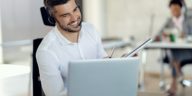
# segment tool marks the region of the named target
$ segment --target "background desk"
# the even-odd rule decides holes
[[[184,43],[186,42],[182,43],[172,43],[158,42],[154,42],[152,43],[151,43],[144,48],[147,49],[192,49],[192,43]]]

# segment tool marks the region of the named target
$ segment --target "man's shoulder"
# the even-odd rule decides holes
[[[93,39],[97,41],[99,37],[99,35],[97,31],[93,25],[90,23],[84,22],[83,21],[82,26],[83,33],[87,34],[87,36],[89,36]]]
[[[95,26],[94,28],[93,24],[86,22],[82,22],[82,30],[88,34],[91,34],[89,35],[94,34],[95,36],[96,31]]]
[[[82,28],[85,29],[94,29],[94,28],[93,24],[86,22],[82,22]]]
[[[55,43],[56,45],[56,37],[53,31],[50,31],[43,39],[40,45],[39,46],[38,50],[48,50],[53,46],[54,46]]]

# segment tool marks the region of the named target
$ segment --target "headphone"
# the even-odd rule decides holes
[[[45,25],[54,26],[55,26],[56,20],[55,22],[55,18],[54,18],[50,8],[47,6],[46,7],[47,3],[48,0],[44,0],[44,4],[46,5],[42,8],[41,7],[41,11],[43,19]],[[80,5],[80,0],[75,0],[76,4],[80,11],[81,11],[81,5],[80,7],[81,3]]]
[[[46,7],[48,0],[44,0],[44,5],[46,6],[42,7],[41,6],[41,10],[40,8],[42,16],[44,24],[50,26],[55,26],[55,22],[56,24],[54,17],[53,17],[51,12],[50,9],[50,7],[49,9],[47,5]]]
[[[50,24],[55,24],[56,22],[49,8],[47,7],[45,7],[48,17],[47,19]]]
[[[45,6],[44,6],[40,8],[41,15],[44,25],[51,26],[55,26],[55,22],[56,23],[54,19],[49,13]]]

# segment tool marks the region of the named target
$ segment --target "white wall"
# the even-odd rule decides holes
[[[107,34],[107,21],[106,16],[107,18],[106,10],[107,12],[106,8],[107,10],[106,3],[107,3],[106,0],[83,0],[83,7],[84,21],[86,21],[94,25],[94,26],[101,36],[103,37],[107,35],[106,32]]]
[[[153,33],[157,32],[162,25],[166,19],[169,13],[168,6],[168,0],[167,1],[165,0],[116,0],[110,1],[112,0],[107,0],[107,9],[108,15],[107,19],[108,23],[107,22],[108,30],[108,36],[117,36],[125,38],[132,35],[136,37],[138,40],[148,36],[151,35],[151,32]],[[150,32],[151,24],[151,17],[154,17],[154,23],[152,27],[152,31]]]
[[[2,22],[1,21],[3,21],[1,20],[1,6],[0,6],[0,37],[2,37]],[[2,47],[0,47],[0,64],[3,62],[3,54],[2,54]],[[0,38],[0,44],[2,44],[2,38]],[[0,4],[1,5],[1,4]]]
[[[2,35],[3,42],[8,41],[22,40],[26,39],[30,39],[44,36],[45,33],[46,35],[47,30],[43,24],[42,21],[39,8],[43,5],[43,0],[1,0],[2,12]]]
[[[84,8],[84,20],[90,22],[95,25],[99,32],[100,31],[102,36],[113,37],[118,37],[127,38],[130,36],[135,36],[137,40],[143,39],[156,33],[157,33],[165,21],[169,14],[168,3],[169,0],[83,0]]]
[[[20,40],[27,40],[31,39],[31,40],[35,38],[42,37],[47,33],[50,28],[45,26],[42,21],[40,11],[40,7],[43,6],[43,0],[0,0],[1,7],[2,12],[1,16],[2,20],[1,24],[2,30],[0,34],[2,34],[2,36],[0,36],[0,40],[2,40],[2,43],[12,42]],[[18,47],[11,46],[13,47],[3,47],[3,51],[4,63],[10,63],[10,61],[16,60],[20,60],[25,59],[31,57],[31,54],[22,51],[22,46]],[[27,56],[23,54],[28,54]]]

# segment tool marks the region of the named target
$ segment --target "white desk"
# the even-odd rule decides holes
[[[152,43],[151,43],[144,48],[147,49],[192,49],[192,43],[185,43],[187,42],[179,43],[173,43],[159,42],[154,42]]]

